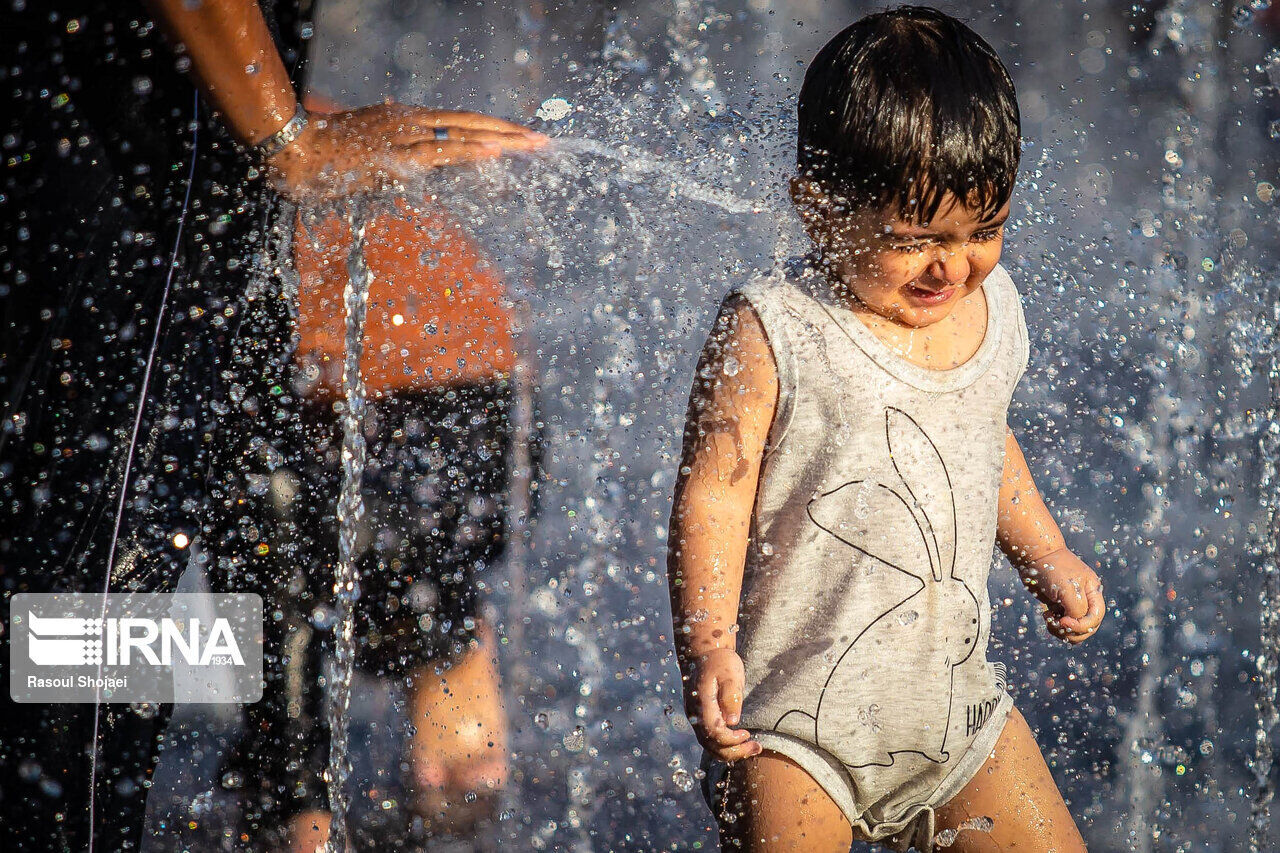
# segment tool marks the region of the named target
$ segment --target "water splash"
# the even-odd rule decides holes
[[[933,841],[936,847],[948,847],[955,843],[961,831],[972,830],[990,833],[995,826],[992,818],[979,816],[965,820],[955,828],[943,830],[935,835]]]
[[[1259,647],[1254,659],[1257,675],[1255,700],[1256,718],[1253,756],[1248,760],[1254,779],[1254,792],[1250,809],[1249,836],[1249,853],[1259,853],[1270,848],[1271,805],[1275,796],[1273,734],[1280,720],[1280,688],[1277,677],[1277,667],[1280,660],[1280,569],[1277,565],[1277,544],[1280,539],[1280,344],[1278,316],[1280,304],[1273,303],[1270,321],[1270,339],[1264,349],[1269,357],[1267,373],[1270,397],[1257,442],[1263,467],[1259,485],[1259,507],[1265,518],[1256,547],[1261,571]],[[1268,78],[1269,85],[1254,90],[1255,97],[1272,96],[1280,82],[1280,48],[1272,48],[1256,68]],[[1251,3],[1237,10],[1237,23],[1241,23],[1240,10],[1261,11],[1270,3]],[[1280,119],[1268,122],[1268,134],[1273,139],[1280,139]]]
[[[506,507],[507,544],[505,558],[508,589],[507,619],[502,624],[506,642],[515,648],[527,648],[524,627],[526,623],[529,591],[528,564],[530,553],[532,502],[536,470],[531,451],[534,431],[534,366],[530,362],[529,325],[531,321],[527,301],[516,293],[512,308],[517,320],[513,325],[513,343],[516,361],[512,374],[514,406],[508,416],[512,446],[508,459],[508,481],[510,485]],[[501,792],[502,814],[511,815],[520,810],[520,792],[516,785],[508,785]],[[531,677],[527,658],[521,655],[512,667],[516,684],[527,684]]]
[[[366,460],[366,445],[364,433],[365,389],[360,373],[368,295],[371,276],[365,257],[366,229],[369,219],[369,211],[354,205],[346,214],[353,234],[347,262],[348,277],[343,296],[346,308],[345,353],[342,378],[344,398],[341,422],[343,434],[341,454],[342,479],[337,509],[339,528],[339,551],[333,590],[338,608],[334,648],[336,677],[327,694],[326,716],[330,729],[330,754],[326,778],[332,814],[326,853],[343,853],[347,848],[346,818],[350,802],[345,787],[351,768],[348,739],[350,694],[355,660],[354,616],[359,594],[359,576],[355,561],[359,526],[365,512],[361,490]]]
[[[760,213],[766,209],[763,202],[744,198],[724,189],[716,188],[680,174],[678,164],[657,156],[628,147],[614,147],[595,140],[561,137],[553,141],[552,153],[561,152],[566,154],[587,155],[605,158],[616,162],[621,166],[615,176],[621,180],[634,182],[644,175],[661,175],[671,183],[672,192],[691,200],[714,206],[732,214]]]
[[[1186,69],[1181,98],[1162,118],[1164,153],[1161,163],[1161,219],[1181,232],[1178,237],[1157,246],[1154,267],[1163,291],[1174,295],[1172,317],[1177,318],[1154,337],[1159,356],[1147,364],[1154,390],[1145,422],[1136,426],[1145,438],[1141,462],[1149,473],[1143,486],[1144,512],[1140,528],[1144,549],[1136,579],[1138,596],[1135,612],[1142,650],[1135,705],[1125,723],[1122,750],[1128,806],[1125,843],[1136,853],[1152,852],[1161,833],[1159,803],[1164,799],[1165,779],[1160,756],[1168,753],[1160,689],[1167,672],[1163,593],[1167,564],[1179,561],[1180,552],[1160,533],[1169,526],[1170,509],[1179,491],[1173,460],[1197,453],[1179,422],[1198,390],[1181,367],[1201,357],[1182,329],[1190,326],[1208,289],[1208,271],[1193,270],[1188,263],[1169,262],[1174,256],[1205,257],[1208,248],[1203,233],[1215,223],[1216,209],[1208,193],[1215,171],[1211,144],[1188,145],[1192,139],[1211,140],[1218,121],[1217,73],[1197,73],[1197,69],[1214,68],[1214,24],[1193,1],[1181,0],[1164,7],[1157,16],[1157,42],[1170,46],[1179,66]],[[1195,128],[1197,136],[1188,135],[1188,128]]]
[[[1269,849],[1270,808],[1275,796],[1275,783],[1273,779],[1274,752],[1270,738],[1280,720],[1277,697],[1277,662],[1280,657],[1280,570],[1277,566],[1277,542],[1280,537],[1280,479],[1277,468],[1280,463],[1280,361],[1277,357],[1277,342],[1273,342],[1268,376],[1271,394],[1266,420],[1270,427],[1262,431],[1258,444],[1264,467],[1259,489],[1260,501],[1266,519],[1260,544],[1262,581],[1260,596],[1260,646],[1255,656],[1258,682],[1256,701],[1257,724],[1255,731],[1254,753],[1250,762],[1254,778],[1255,788],[1250,817],[1250,852],[1257,853]]]

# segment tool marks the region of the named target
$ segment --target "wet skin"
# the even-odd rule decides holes
[[[944,849],[950,853],[1002,853],[1019,850],[1028,853],[1084,853],[1086,846],[1058,790],[1024,717],[1014,708],[1007,719],[998,742],[981,768],[960,793],[936,810],[936,831],[958,830],[954,841]],[[724,798],[719,801],[717,811],[736,816],[734,821],[721,820],[721,840],[723,850],[777,853],[792,851],[847,853],[853,841],[868,840],[854,831],[832,799],[794,762],[776,753],[766,752],[759,756],[731,764]],[[980,828],[989,820],[990,830]]]

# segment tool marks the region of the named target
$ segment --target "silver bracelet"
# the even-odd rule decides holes
[[[270,158],[281,151],[295,140],[303,131],[307,127],[309,115],[302,105],[298,103],[294,114],[282,128],[253,147],[263,158]]]

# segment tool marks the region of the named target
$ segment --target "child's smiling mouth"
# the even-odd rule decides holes
[[[911,298],[919,302],[930,305],[935,305],[947,302],[960,288],[955,286],[948,287],[938,291],[934,291],[908,284],[904,289]]]

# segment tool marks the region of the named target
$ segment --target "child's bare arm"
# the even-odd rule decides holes
[[[1004,467],[1000,489],[997,524],[997,541],[1025,584],[1045,605],[1044,616],[1050,632],[1068,642],[1077,643],[1091,636],[1101,622],[1105,609],[1100,580],[1095,572],[1067,549],[1064,539],[1035,485],[1023,454],[1011,429],[1007,427]]]
[[[686,686],[686,707],[704,746],[728,761],[760,752],[745,730],[731,731],[741,710],[742,665],[736,654],[736,627],[750,522],[764,447],[776,404],[778,388],[776,370],[763,326],[743,297],[728,299],[702,352],[691,393],[669,528],[668,567],[676,647]]]
[[[1033,481],[1024,456],[1011,429],[1006,426],[1006,436],[1003,473],[999,494],[997,537],[1001,549],[1019,572],[1033,564],[1035,560],[1065,546],[1064,538],[1049,512]]]

